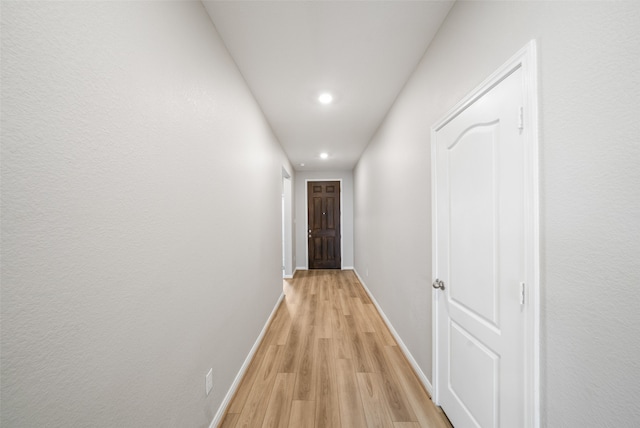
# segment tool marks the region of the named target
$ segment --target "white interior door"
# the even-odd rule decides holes
[[[436,344],[436,402],[440,404],[456,428],[477,427],[525,427],[525,308],[523,299],[525,276],[525,208],[526,160],[522,118],[524,95],[523,72],[518,68],[466,107],[452,119],[434,132],[435,273],[440,282],[435,282]]]

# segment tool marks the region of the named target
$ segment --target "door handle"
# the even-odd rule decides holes
[[[444,290],[445,289],[445,285],[444,282],[438,279],[437,279],[433,282],[432,286],[433,288],[438,289]]]

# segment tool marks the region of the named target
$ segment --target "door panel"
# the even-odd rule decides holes
[[[480,125],[467,132],[449,148],[450,204],[450,294],[451,300],[477,315],[497,325],[498,321],[497,287],[496,274],[497,266],[495,232],[497,219],[495,215],[496,176],[495,163],[495,142],[499,128],[497,122],[486,125]]]
[[[308,208],[308,222],[309,228],[308,245],[309,269],[341,269],[340,220],[340,181],[328,181],[326,182],[308,182],[307,188]]]
[[[524,425],[524,317],[519,298],[520,284],[524,278],[524,140],[517,120],[524,99],[521,70],[516,70],[493,87],[435,133],[436,275],[446,285],[436,295],[438,401],[456,428],[477,427],[518,427]]]
[[[450,322],[450,354],[451,368],[450,389],[460,402],[468,407],[467,412],[474,417],[474,422],[478,425],[484,427],[491,427],[496,425],[494,420],[497,416],[498,394],[499,356],[476,339],[474,335],[466,331],[458,324]],[[470,378],[476,380],[468,386]]]

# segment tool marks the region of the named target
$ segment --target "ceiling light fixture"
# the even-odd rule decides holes
[[[304,163],[300,163],[300,166],[303,167],[306,165]]]
[[[320,158],[323,159],[327,159],[329,157],[328,153],[324,152],[320,154]]]
[[[330,104],[333,100],[333,96],[329,93],[323,93],[318,97],[318,101],[322,104],[326,104],[324,105]]]

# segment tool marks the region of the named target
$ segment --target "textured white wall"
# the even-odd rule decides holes
[[[292,170],[200,2],[2,2],[2,250],[1,345],[2,411],[0,423],[3,427],[52,426],[157,427],[208,426],[281,292],[281,166]],[[205,397],[205,374],[213,367],[214,391]]]
[[[296,242],[295,248],[296,254],[295,267],[302,269],[308,268],[307,241],[308,233],[306,227],[307,216],[306,205],[306,180],[342,179],[342,227],[343,231],[342,240],[342,268],[352,268],[354,264],[353,227],[353,203],[354,199],[353,190],[353,171],[297,171],[295,183],[295,214],[296,222],[295,226],[296,230],[295,236]]]
[[[541,163],[542,399],[544,427],[633,427],[640,421],[640,287],[640,88],[640,2],[457,2],[428,50],[355,169],[355,245],[356,267],[425,373],[431,372],[431,334],[430,139],[429,128],[455,104],[532,38],[538,39],[540,76]]]

